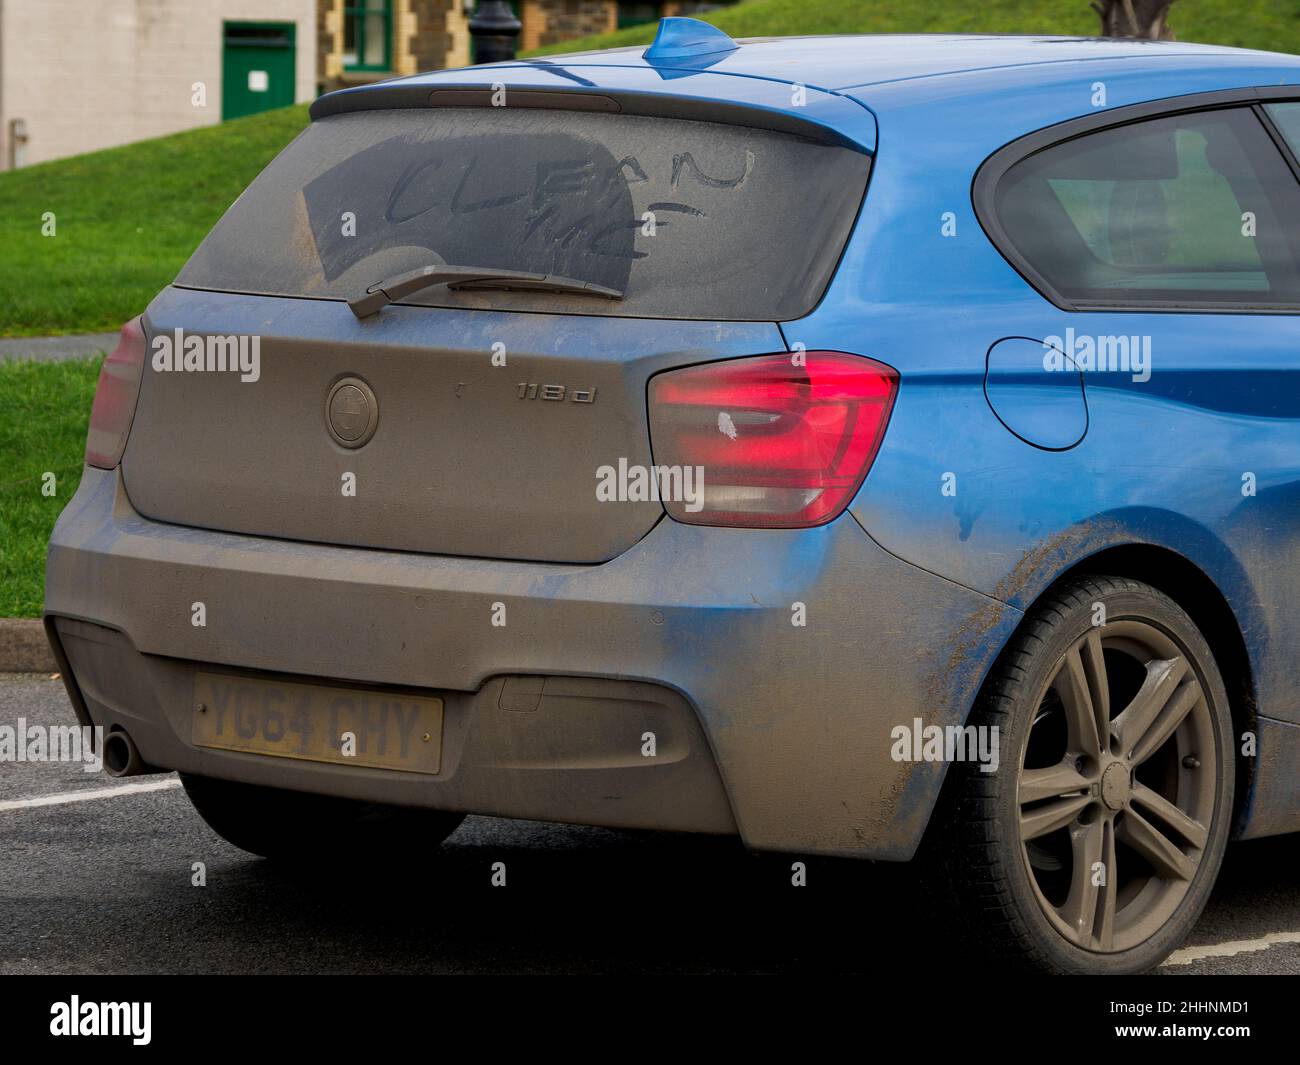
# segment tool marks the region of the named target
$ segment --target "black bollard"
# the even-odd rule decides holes
[[[507,0],[477,0],[474,13],[469,22],[469,29],[473,42],[474,62],[479,64],[514,60],[516,53],[517,43],[522,27],[520,20],[514,15]]]

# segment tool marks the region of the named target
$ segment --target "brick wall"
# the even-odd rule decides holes
[[[343,0],[317,0],[317,66],[318,90],[334,86],[342,69],[342,14]]]
[[[451,65],[448,60],[453,50],[453,39],[448,26],[448,14],[459,4],[459,0],[407,0],[406,5],[398,4],[394,7],[408,6],[413,17],[414,26],[400,51],[411,57],[410,70],[400,69],[402,74],[441,69]]]
[[[521,19],[523,26],[519,47],[521,51],[591,35],[609,32],[617,28],[617,5],[615,0],[525,0],[521,7]]]
[[[343,20],[344,0],[316,0],[318,15],[318,51],[317,68],[320,73],[320,90],[326,91],[345,86],[427,71],[469,65],[470,37],[462,0],[392,0],[391,71],[345,71],[343,65]]]

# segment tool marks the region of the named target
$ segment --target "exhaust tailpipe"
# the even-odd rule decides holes
[[[136,745],[127,732],[119,729],[108,733],[104,741],[103,766],[106,773],[112,777],[125,777],[139,774],[147,770]]]

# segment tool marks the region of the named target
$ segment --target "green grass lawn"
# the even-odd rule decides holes
[[[114,331],[136,314],[173,278],[200,240],[242,190],[307,121],[306,106],[280,110],[186,132],[0,174],[0,331],[0,336],[26,336],[76,332]],[[54,213],[55,236],[42,235],[43,215]]]
[[[46,546],[55,520],[76,489],[82,472],[87,425],[101,358],[53,363],[0,361],[0,471],[0,617],[38,617],[41,613]],[[43,494],[47,472],[54,474],[52,495]]]

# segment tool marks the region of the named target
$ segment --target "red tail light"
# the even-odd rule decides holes
[[[116,467],[125,448],[139,393],[146,351],[145,338],[140,317],[136,317],[122,327],[117,346],[102,365],[93,404],[86,448],[86,463],[106,470]]]
[[[892,368],[864,357],[835,352],[807,351],[801,360],[790,354],[767,355],[695,366],[659,374],[649,382],[649,406],[653,452],[657,467],[701,468],[703,487],[694,500],[665,499],[665,508],[674,519],[692,524],[792,528],[824,524],[843,512],[862,483],[878,451],[897,391],[898,375]]]

